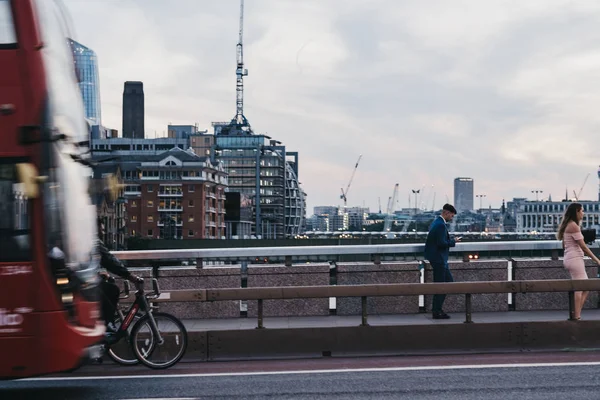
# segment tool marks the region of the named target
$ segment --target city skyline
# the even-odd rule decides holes
[[[499,207],[503,198],[536,197],[531,190],[543,190],[543,197],[564,198],[565,189],[578,191],[588,173],[592,173],[580,197],[592,200],[599,198],[596,172],[600,159],[592,152],[598,118],[594,106],[600,96],[596,87],[600,61],[596,50],[600,5],[558,1],[533,1],[520,8],[510,1],[434,3],[380,1],[367,4],[356,1],[305,2],[256,0],[246,2],[245,35],[245,59],[249,74],[245,81],[245,113],[256,132],[272,135],[300,152],[302,160],[299,176],[307,195],[307,211],[318,205],[340,205],[340,188],[347,186],[357,155],[364,154],[348,195],[348,206],[367,206],[374,211],[391,196],[395,182],[400,183],[399,205],[407,208],[411,190],[423,187],[435,192],[435,209],[453,197],[453,178],[468,175],[478,182],[476,194],[484,193],[483,206]],[[73,38],[95,50],[98,55],[104,126],[121,129],[122,85],[127,80],[144,81],[146,96],[146,137],[165,136],[167,124],[199,124],[200,129],[209,129],[211,121],[228,121],[235,113],[235,54],[240,3],[179,0],[176,8],[165,2],[130,0],[122,2],[64,0],[73,20]]]

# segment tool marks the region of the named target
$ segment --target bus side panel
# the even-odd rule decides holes
[[[34,307],[32,282],[35,278],[34,274],[33,267],[30,263],[18,263],[0,263],[0,338],[9,337],[28,336],[32,336],[35,331],[36,326],[32,318]]]
[[[7,338],[0,338],[0,354],[2,354],[3,362],[0,363],[0,379],[15,379],[21,377],[33,376],[40,374],[38,366],[36,362],[31,361],[35,359],[36,347],[37,343],[33,337],[17,337]]]
[[[27,317],[33,326],[37,326],[37,336],[33,337],[22,336],[14,337],[0,337],[0,354],[2,354],[2,362],[0,362],[0,379],[14,379],[71,370],[80,367],[87,357],[86,350],[98,343],[104,332],[104,324],[98,323],[94,329],[70,326],[66,320],[66,312],[56,312],[32,313]]]
[[[47,312],[38,314],[39,328],[43,335],[38,336],[40,349],[45,349],[35,358],[42,373],[46,373],[58,371],[65,371],[76,368],[82,363],[87,356],[86,353],[87,349],[98,344],[104,334],[105,328],[103,322],[98,322],[94,329],[73,326],[67,323],[65,312]]]
[[[17,118],[22,111],[23,104],[22,89],[20,85],[20,77],[17,59],[17,50],[2,50],[0,53],[0,62],[2,73],[0,73],[0,106],[5,109],[11,109],[13,110],[0,116],[0,136],[2,139],[2,146],[0,146],[0,156],[5,155],[22,155],[23,149],[19,149],[18,141],[17,128],[19,124]]]

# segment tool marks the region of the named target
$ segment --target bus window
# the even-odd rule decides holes
[[[29,202],[24,196],[21,189],[21,185],[17,180],[15,164],[2,163],[0,166],[0,262],[5,262],[24,261],[31,260],[30,243]]]
[[[9,0],[0,0],[0,50],[4,47],[10,48],[14,48],[17,42]]]

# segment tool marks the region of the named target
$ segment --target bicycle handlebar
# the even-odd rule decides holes
[[[145,295],[148,299],[157,299],[160,295],[160,291],[157,278],[152,278],[153,293],[148,293],[150,294],[145,293],[144,286],[144,279],[140,278],[137,282],[134,283],[136,289],[136,293],[141,295]],[[125,299],[129,297],[130,291],[130,282],[126,280],[124,282],[124,296],[120,296],[120,299]]]

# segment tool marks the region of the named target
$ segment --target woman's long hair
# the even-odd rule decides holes
[[[582,205],[580,203],[572,202],[567,208],[564,214],[560,225],[557,234],[557,240],[563,240],[565,230],[569,222],[573,221],[574,222],[579,225],[580,221],[579,221],[577,213],[582,209]]]

